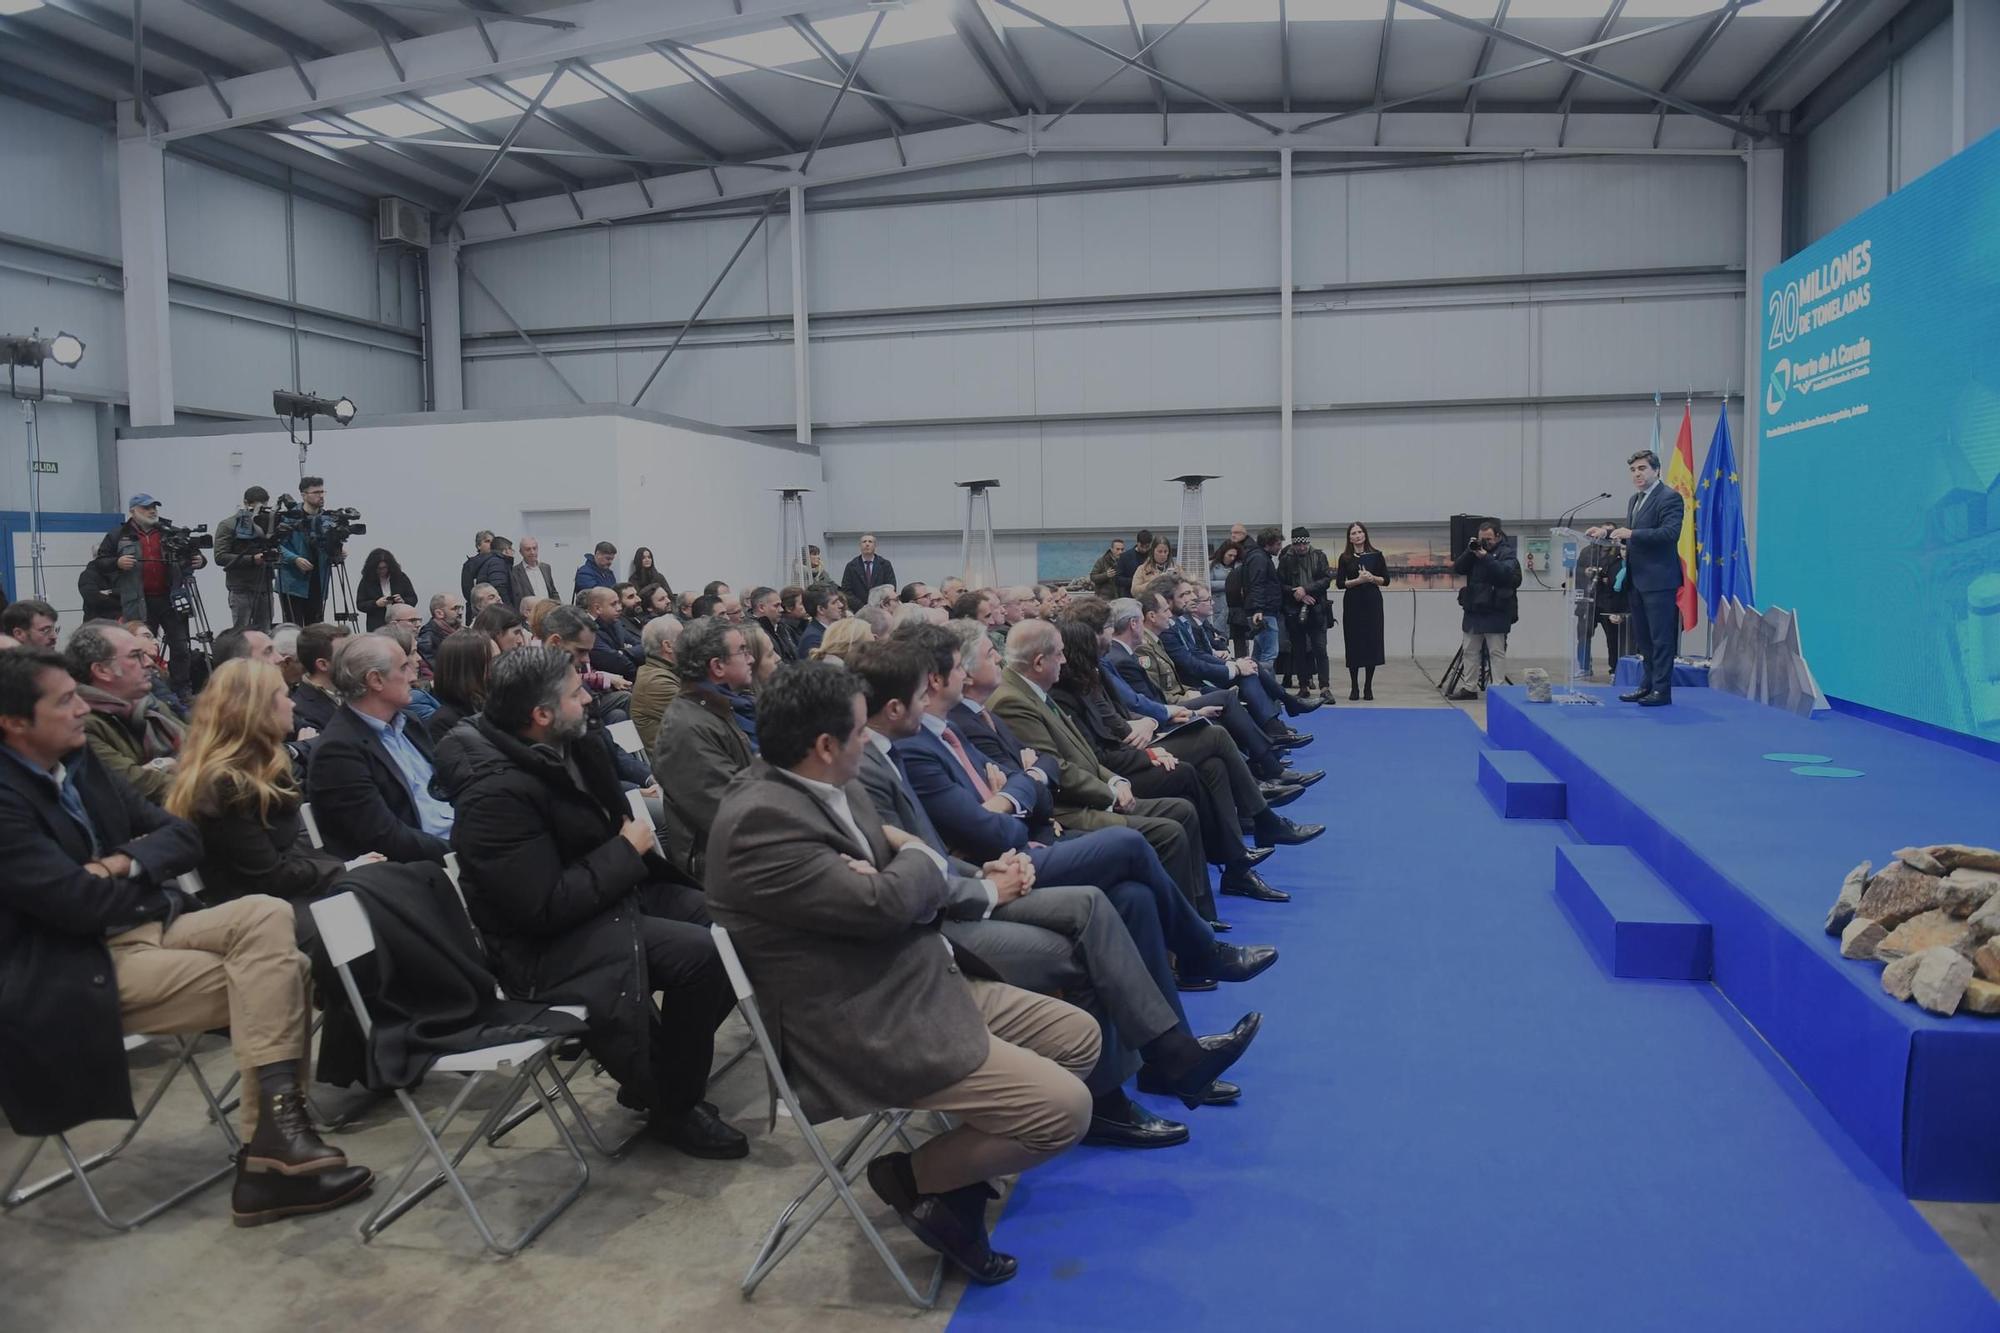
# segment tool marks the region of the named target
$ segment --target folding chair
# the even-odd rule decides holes
[[[554,1072],[549,1055],[558,1043],[553,1037],[497,1045],[444,1056],[432,1065],[432,1072],[469,1074],[433,1129],[406,1088],[395,1088],[395,1095],[419,1135],[420,1145],[380,1203],[360,1224],[358,1231],[365,1244],[440,1186],[449,1183],[489,1250],[509,1258],[526,1246],[579,1196],[590,1179],[588,1165],[536,1074]],[[574,1182],[512,1241],[503,1244],[495,1236],[457,1170],[466,1155],[532,1089],[575,1167]],[[365,1039],[372,1034],[372,1018],[353,975],[352,962],[375,951],[376,940],[362,903],[350,892],[312,903],[312,909],[329,957],[335,965]],[[493,1073],[510,1075],[501,1095],[456,1152],[448,1155],[440,1142],[474,1091]],[[421,1185],[404,1194],[405,1185],[428,1156],[438,1169]],[[580,1009],[561,1010],[581,1018]]]
[[[934,1306],[943,1280],[945,1260],[939,1256],[921,1292],[897,1260],[853,1193],[852,1182],[892,1139],[912,1147],[904,1126],[914,1112],[904,1109],[873,1111],[838,1153],[830,1153],[801,1108],[785,1076],[760,1013],[751,983],[726,930],[717,924],[710,929],[738,1002],[765,1064],[767,1075],[801,1134],[818,1167],[805,1189],[788,1204],[768,1233],[741,1285],[746,1300],[836,1202],[845,1206],[906,1298],[921,1309]],[[795,1225],[794,1219],[824,1183],[831,1187]]]
[[[299,808],[299,817],[313,849],[324,849],[324,843],[309,802],[302,802]]]
[[[157,1041],[174,1043],[175,1059],[143,1105],[129,1128],[113,1146],[81,1160],[64,1132],[33,1140],[0,1193],[0,1209],[11,1211],[73,1179],[79,1184],[93,1213],[102,1224],[118,1233],[132,1230],[196,1194],[232,1175],[241,1143],[218,1099],[195,1059],[197,1035],[159,1036],[128,1034],[123,1041],[127,1054]],[[190,1072],[230,1157],[227,1163],[127,1218],[114,1218],[87,1174],[117,1157],[135,1140],[182,1069]],[[20,1183],[44,1145],[54,1140],[68,1167],[32,1185],[21,1187]]]

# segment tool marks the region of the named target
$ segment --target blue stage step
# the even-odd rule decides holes
[[[1565,784],[1526,750],[1485,749],[1479,753],[1478,785],[1503,818],[1564,818],[1566,814]]]
[[[1612,846],[1570,846],[1557,848],[1556,891],[1594,952],[1617,977],[1707,980],[1711,973],[1711,928],[1628,848]]]

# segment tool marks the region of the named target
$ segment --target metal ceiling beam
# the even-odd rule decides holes
[[[760,162],[734,163],[713,163],[701,160],[663,158],[585,150],[545,148],[520,145],[504,146],[498,143],[473,142],[451,139],[396,136],[344,131],[306,131],[291,129],[282,132],[290,136],[332,141],[357,140],[369,143],[392,143],[514,156],[555,157],[609,161],[663,167],[707,168],[711,167],[734,168],[784,172],[790,168]]]
[[[761,231],[782,193],[773,193],[749,230],[711,284],[639,389],[630,406],[637,408],[672,356],[696,322],[750,243]],[[871,40],[881,21],[879,13],[870,32]],[[865,42],[860,55],[866,55]]]
[[[1851,0],[1826,0],[1808,22],[1799,29],[1746,84],[1736,101],[1739,115],[1747,112],[1814,50],[1816,44],[1826,34],[1839,31],[1858,8]]]
[[[801,152],[802,147],[795,138],[736,92],[724,86],[674,44],[669,42],[649,43],[652,50],[671,61],[694,82],[732,111],[789,152]]]
[[[807,20],[792,15],[787,21],[794,31],[813,48],[823,61],[845,78],[849,72],[846,62]],[[868,104],[884,122],[897,143],[899,155],[907,159],[901,148],[900,135],[909,128],[866,82],[857,77],[852,80],[853,91],[863,95]]]
[[[697,44],[684,44],[680,49],[687,56],[699,55],[746,69],[767,73],[777,77],[829,89],[840,89],[840,83],[786,68],[764,64]],[[966,124],[981,124],[1014,132],[1016,127],[1001,120],[967,114],[902,97],[893,97],[870,91],[864,92],[857,84],[848,90],[854,95],[880,104],[905,106]]]
[[[1386,0],[1383,25],[1378,44],[1372,101],[1379,106],[1384,100],[1387,68],[1396,4],[1396,0]],[[1375,145],[1380,145],[1382,119],[1378,113],[1373,140]]]
[[[569,71],[660,132],[688,145],[708,159],[720,160],[723,156],[720,149],[628,91],[583,60],[569,61]]]
[[[1053,127],[1081,107],[1112,81],[1121,76],[1125,71],[1121,68],[1108,74],[1041,127],[1045,130]],[[1143,56],[1178,31],[1195,17],[1211,0],[1200,0],[1196,7],[1165,31],[1139,47],[1137,54]],[[1163,95],[1158,103],[1163,117],[1166,112]],[[1157,94],[1159,85],[1153,85]],[[1165,140],[1163,129],[1163,145]]]
[[[1520,36],[1456,13],[1425,0],[1399,0],[1404,4],[1469,31],[1490,34],[1500,40],[1557,60],[1587,75],[1633,92],[1755,140],[1772,137],[1769,131],[1711,110],[1673,94],[1667,93],[1615,72],[1586,64],[1580,59]]]
[[[116,101],[48,75],[30,52],[12,50],[6,43],[0,43],[0,65],[6,66],[5,77],[0,77],[0,94],[75,119],[102,126],[114,125],[116,117]]]
[[[1283,110],[1289,114],[1292,109],[1292,79],[1288,5],[1287,0],[1279,0],[1279,38],[1281,101]]]
[[[242,75],[221,83],[220,92],[233,111],[226,113],[206,88],[185,89],[157,97],[172,127],[168,138],[188,137],[230,126],[300,118],[329,107],[381,101],[398,94],[460,86],[474,75],[514,76],[546,70],[560,61],[629,53],[655,41],[698,40],[780,22],[787,16],[828,17],[866,11],[863,0],[625,0],[594,0],[540,13],[576,23],[568,32],[496,22],[501,14],[486,11],[492,47],[473,28],[430,34],[391,42],[405,76],[398,77],[376,48],[303,59],[287,54],[298,66]],[[227,8],[238,19],[256,19],[227,0],[186,0],[213,14]],[[270,35],[283,32],[273,24],[262,24]]]
[[[445,16],[461,16],[467,12],[466,8],[416,3],[411,0],[355,0],[359,4],[378,9],[383,8]],[[564,31],[573,31],[577,25],[572,22],[535,15],[522,15],[495,8],[484,11],[484,17],[492,21],[529,25]]]
[[[1148,50],[1130,0],[1121,0],[1135,51],[1134,58],[1151,80],[1151,86],[1160,119],[1161,142],[1164,147],[1169,141],[1168,105],[1163,84],[1159,82],[1156,69],[1148,56]]]
[[[1052,104],[1025,61],[973,0],[952,0],[951,21],[963,40],[981,53],[990,50],[997,53],[1008,72],[1020,85],[1026,96],[1027,110],[1043,113]],[[1010,93],[1008,99],[1018,107],[1021,102]]]
[[[1568,121],[1576,90],[1582,78],[1581,72],[1574,68],[1570,68],[1558,97],[1561,120],[1558,135],[1558,145],[1566,141]],[[1598,25],[1592,39],[1593,44],[1603,42],[1623,12],[1627,0],[1611,0],[1610,5]]]
[[[1467,119],[1465,141],[1467,147],[1471,146],[1478,103],[1481,77],[1485,74],[1496,44],[1492,36],[1483,37],[1480,50],[1473,73],[1473,81],[1467,90],[1464,108]],[[1497,30],[1504,22],[1508,11],[1510,0],[1499,0],[1492,23]]]
[[[813,159],[818,153],[840,104],[859,75],[860,68],[871,48],[887,12],[877,11],[863,42],[838,91],[828,107],[803,160],[796,169],[800,176],[808,174]],[[897,153],[906,166],[908,160],[898,138]]]
[[[994,0],[1002,7],[1017,13],[1106,55],[1129,68],[1135,68],[1157,84],[1176,89],[1220,111],[1228,113],[1277,135],[1285,131],[1263,119],[1212,97],[1186,82],[1145,67],[1136,57],[1131,57],[1072,28],[1028,9],[1016,0]]]
[[[1028,108],[1000,72],[992,57],[984,48],[971,28],[964,24],[959,14],[954,10],[951,19],[955,33],[998,95],[1008,106],[1012,114],[1018,117],[1026,114]]]
[[[440,227],[440,232],[448,235],[451,228],[486,185],[504,156],[540,107],[545,98],[562,76],[562,71],[551,72],[537,93],[506,132],[492,157],[478,174],[477,178]]]
[[[1664,91],[1674,92],[1709,53],[1741,8],[1742,0],[1732,0],[1728,7],[1716,16],[1690,49],[1676,65],[1662,86]],[[1652,145],[1658,148],[1668,108],[1660,104],[1652,138]]]

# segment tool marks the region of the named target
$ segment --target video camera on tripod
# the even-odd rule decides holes
[[[157,523],[161,534],[163,558],[171,565],[188,566],[196,551],[213,549],[214,539],[207,524],[184,527],[176,526],[163,517]]]
[[[317,516],[328,521],[319,529],[318,538],[328,547],[342,546],[350,535],[366,535],[367,527],[360,510],[351,508],[321,509]],[[285,494],[278,498],[272,528],[276,541],[281,542],[294,533],[309,528],[315,516],[307,513],[301,503],[293,496]]]

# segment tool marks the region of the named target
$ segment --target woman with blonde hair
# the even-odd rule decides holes
[[[525,597],[517,609],[526,622],[531,641],[535,643],[541,643],[546,639],[541,626],[548,612],[561,604],[553,599],[541,597]]]
[[[856,616],[838,621],[828,628],[820,644],[810,655],[816,660],[833,660],[844,663],[846,657],[862,646],[874,642],[875,633],[866,620]]]
[[[267,894],[296,902],[304,921],[303,903],[324,890],[344,868],[340,859],[313,849],[304,837],[299,812],[303,797],[285,741],[292,727],[293,705],[278,667],[251,659],[232,659],[216,669],[196,701],[178,763],[164,802],[167,811],[192,823],[201,835],[206,857],[200,868],[206,904],[212,905],[252,894]]]

